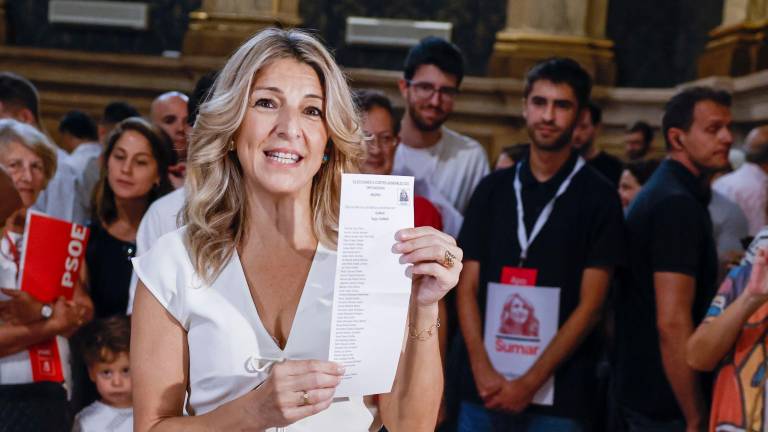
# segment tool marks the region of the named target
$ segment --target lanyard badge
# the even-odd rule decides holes
[[[546,205],[542,210],[537,219],[529,236],[526,230],[524,219],[524,209],[522,197],[522,185],[520,179],[520,169],[522,166],[522,161],[517,164],[514,182],[514,187],[517,204],[517,236],[521,251],[519,259],[519,263],[518,267],[522,267],[527,257],[528,252],[531,245],[542,229],[550,217],[557,199],[565,193],[573,178],[585,164],[584,158],[579,157],[573,169],[559,187],[555,195]]]

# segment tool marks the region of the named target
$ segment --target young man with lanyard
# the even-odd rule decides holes
[[[553,58],[535,65],[526,76],[523,112],[531,142],[530,154],[512,168],[494,172],[482,181],[471,199],[459,239],[465,253],[464,266],[458,286],[458,310],[464,346],[460,346],[464,379],[461,384],[460,431],[538,431],[543,430],[590,431],[589,406],[596,383],[595,370],[599,348],[594,329],[599,320],[614,268],[623,262],[625,250],[622,212],[619,198],[613,186],[573,151],[570,144],[573,130],[587,106],[591,89],[591,79],[585,70],[572,59]],[[557,329],[550,343],[541,347],[539,355],[527,372],[515,377],[502,375],[491,361],[483,336],[485,327],[492,328],[494,313],[487,313],[486,302],[493,281],[527,286],[532,294],[545,291],[544,287],[559,288],[559,303],[537,309],[540,327],[550,326]],[[534,396],[554,375],[554,396],[552,405],[532,405]]]

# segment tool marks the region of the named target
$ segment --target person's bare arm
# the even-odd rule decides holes
[[[488,400],[485,405],[489,408],[495,408],[515,412],[523,411],[531,402],[535,394],[554,373],[564,360],[568,358],[578,347],[584,339],[594,328],[601,318],[603,308],[609,287],[613,269],[605,267],[591,267],[584,270],[582,276],[579,303],[539,358],[529,370],[519,378],[505,383],[501,391]]]
[[[0,357],[23,351],[30,346],[50,339],[58,335],[70,334],[78,327],[78,313],[72,304],[61,298],[53,304],[53,314],[50,319],[43,319],[27,324],[18,324],[4,323],[0,325]]]
[[[136,292],[134,312],[132,318],[131,358],[134,410],[134,430],[140,432],[235,430],[262,431],[270,427],[285,426],[327,408],[332,401],[333,392],[343,373],[334,363],[317,361],[286,361],[274,366],[268,378],[256,389],[239,398],[223,404],[211,412],[197,416],[183,416],[183,406],[188,380],[189,352],[185,330],[148,291],[140,280]],[[309,404],[303,405],[302,393],[305,389],[310,397]]]
[[[379,406],[384,425],[392,432],[434,431],[443,390],[443,373],[436,326],[438,315],[438,303],[456,284],[461,267],[462,251],[457,246],[453,238],[430,227],[419,227],[400,231],[397,236],[400,241],[395,249],[403,253],[402,261],[412,265],[413,287],[409,311],[409,326],[411,331],[422,337],[413,338],[410,334],[401,355],[391,393],[380,395]],[[455,257],[456,261],[449,269],[440,264],[447,250]]]
[[[657,322],[661,355],[664,372],[684,416],[689,430],[698,430],[705,420],[704,403],[695,371],[690,368],[686,361],[686,344],[693,331],[692,309],[695,291],[695,278],[681,273],[667,272],[655,272],[654,276]]]
[[[768,301],[768,265],[766,265],[766,250],[760,249],[756,255],[748,283],[743,292],[718,316],[705,319],[698,327],[687,343],[687,360],[690,367],[702,371],[711,371],[733,347],[744,324],[752,314]],[[723,284],[731,283],[726,280]]]
[[[0,318],[6,326],[27,327],[24,331],[17,332],[9,327],[6,329],[9,340],[15,338],[14,334],[23,338],[25,333],[37,340],[38,332],[32,329],[45,327],[33,324],[39,324],[43,321],[42,310],[44,303],[37,300],[28,292],[16,289],[0,288],[0,292],[10,298],[0,301]],[[72,322],[61,322],[59,326],[61,331],[58,335],[69,337],[80,327],[92,319],[93,313],[93,304],[84,287],[85,282],[81,279],[80,283],[76,286],[71,301],[66,301],[68,313],[59,312],[59,316],[67,315]],[[43,337],[42,333],[39,337]]]
[[[506,379],[493,368],[484,345],[482,329],[482,318],[477,302],[480,268],[480,262],[473,260],[465,260],[457,288],[457,308],[460,328],[467,350],[473,375],[479,396],[484,400],[500,390]]]

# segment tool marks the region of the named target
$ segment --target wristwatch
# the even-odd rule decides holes
[[[43,304],[41,308],[40,314],[43,319],[49,319],[53,314],[53,309],[51,305],[52,304]]]

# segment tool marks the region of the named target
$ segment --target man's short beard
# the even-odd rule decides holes
[[[414,109],[409,109],[408,114],[414,125],[418,129],[423,132],[431,132],[439,129],[443,124],[445,120],[437,122],[430,124],[424,122],[416,113]]]
[[[575,123],[569,129],[565,130],[556,141],[549,145],[543,145],[537,142],[536,139],[534,130],[532,127],[528,127],[528,133],[534,147],[542,151],[555,153],[560,151],[571,144],[572,136],[575,127]]]
[[[447,119],[447,114],[443,119],[432,124],[425,123],[417,114],[418,111],[415,104],[408,100],[408,105],[407,114],[410,118],[415,127],[422,132],[432,132],[441,128],[441,127]]]
[[[642,159],[646,156],[649,151],[648,148],[644,148],[641,150],[631,150],[627,152],[627,157],[631,160],[638,160]]]

